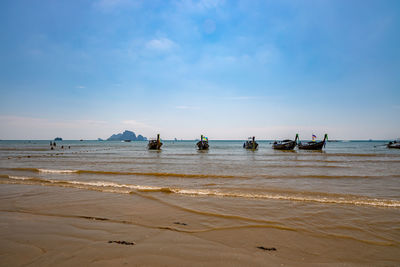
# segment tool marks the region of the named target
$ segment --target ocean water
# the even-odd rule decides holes
[[[206,151],[196,151],[195,141],[165,141],[161,151],[150,151],[146,149],[147,142],[58,141],[56,150],[50,150],[49,141],[0,141],[0,184],[28,185],[52,190],[56,188],[75,188],[80,190],[83,199],[86,192],[110,193],[118,195],[134,194],[146,197],[187,213],[187,217],[201,215],[200,225],[206,229],[226,227],[265,225],[274,228],[305,233],[313,236],[341,241],[349,239],[389,252],[381,254],[385,261],[395,262],[400,260],[400,150],[385,148],[386,141],[362,141],[328,142],[323,151],[276,151],[271,148],[271,141],[258,141],[259,149],[254,151],[242,149],[243,141],[209,141],[210,149]],[[222,223],[215,218],[225,218]]]
[[[133,142],[65,141],[59,142],[56,150],[49,150],[49,141],[1,141],[0,146],[1,159],[0,172],[3,179],[16,180],[33,178],[36,182],[57,181],[94,186],[108,185],[123,189],[148,190],[162,190],[184,195],[202,195],[235,197],[253,199],[277,199],[321,203],[330,203],[400,208],[400,151],[386,148],[383,142],[329,142],[323,151],[277,151],[272,149],[269,141],[259,141],[260,147],[257,151],[246,150],[242,148],[243,141],[210,141],[211,150],[198,152],[195,147],[195,141],[165,141],[161,151],[147,151],[145,142]]]

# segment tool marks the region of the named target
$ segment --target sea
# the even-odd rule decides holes
[[[57,141],[56,149],[50,150],[50,140],[4,141],[0,142],[0,185],[30,186],[48,191],[70,188],[79,190],[83,200],[86,192],[95,192],[99,194],[113,194],[121,196],[140,195],[169,206],[186,214],[187,221],[192,216],[202,216],[200,226],[203,230],[262,225],[284,231],[292,231],[323,240],[332,240],[340,244],[348,240],[372,251],[371,262],[378,258],[380,263],[400,264],[400,150],[388,149],[385,145],[389,141],[344,141],[328,142],[322,151],[305,151],[296,149],[292,151],[278,151],[272,149],[272,140],[260,140],[258,150],[247,150],[243,148],[244,141],[209,140],[210,150],[200,151],[195,148],[196,141],[164,141],[160,151],[148,151],[146,142],[92,141]],[[355,257],[355,263],[363,263],[362,259]],[[326,248],[323,253],[335,253]]]

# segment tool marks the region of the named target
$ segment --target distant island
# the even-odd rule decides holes
[[[106,140],[109,141],[128,141],[126,140],[133,141],[145,141],[148,139],[139,134],[137,137],[134,132],[126,130],[122,133],[114,134]]]
[[[54,138],[54,141],[62,141],[62,138],[61,137],[58,137]]]

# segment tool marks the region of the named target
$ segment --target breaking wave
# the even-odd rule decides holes
[[[110,171],[88,170],[60,170],[52,169],[30,168],[0,168],[0,169],[7,170],[28,172],[50,174],[75,174],[102,175],[141,176],[148,176],[164,178],[193,178],[202,179],[210,178],[233,179],[247,179],[256,177],[257,178],[274,179],[278,178],[301,179],[359,179],[382,178],[400,178],[400,175],[381,175],[377,174],[369,175],[333,175],[307,174],[285,175],[277,175],[259,174],[251,176],[232,175],[206,174],[192,174],[178,173],[156,172],[130,172]]]
[[[121,184],[113,182],[101,181],[94,181],[90,182],[84,181],[69,181],[63,180],[47,179],[32,177],[5,175],[0,175],[0,182],[12,184],[25,184],[51,186],[67,187],[106,192],[122,193],[143,192],[157,192],[177,194],[192,196],[204,196],[227,197],[258,199],[267,199],[292,201],[311,202],[331,204],[337,204],[358,205],[380,207],[400,208],[400,201],[396,200],[371,198],[370,197],[340,194],[334,194],[315,192],[278,191],[270,192],[254,193],[233,191],[228,189],[202,189],[180,188],[164,187],[143,185]]]

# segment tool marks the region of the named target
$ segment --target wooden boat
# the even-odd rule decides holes
[[[308,150],[322,150],[322,149],[324,146],[329,135],[325,134],[323,141],[318,142],[314,141],[310,142],[306,142],[302,143],[303,142],[298,143],[298,147],[299,149]]]
[[[201,138],[199,142],[196,143],[198,144],[196,144],[199,150],[207,150],[209,149],[208,138],[203,136],[202,134],[201,137]]]
[[[155,139],[149,140],[148,147],[148,149],[153,150],[160,150],[162,145],[164,144],[160,141],[160,134],[157,134],[157,139],[153,140]]]
[[[400,149],[400,141],[396,141],[397,140],[393,141],[392,143],[392,141],[387,144],[387,147],[390,148],[395,148]]]
[[[298,135],[297,133],[294,141],[292,140],[287,139],[282,141],[275,141],[272,146],[274,148],[272,149],[281,150],[293,150],[297,144]]]
[[[254,150],[258,148],[258,144],[255,140],[255,139],[254,135],[253,137],[249,137],[247,141],[243,144],[243,148],[250,149]]]

